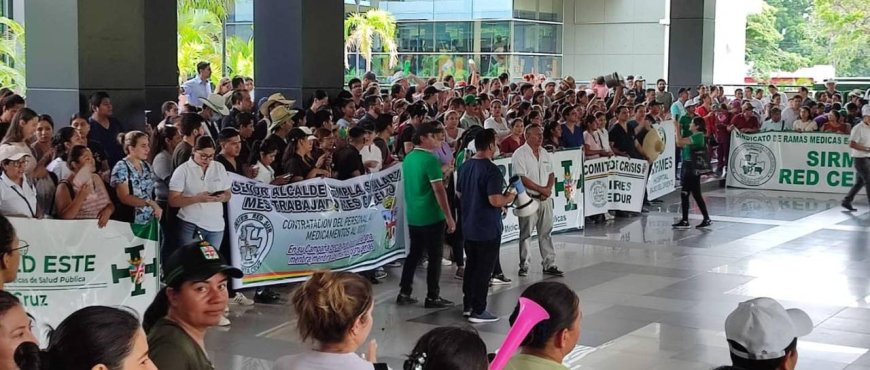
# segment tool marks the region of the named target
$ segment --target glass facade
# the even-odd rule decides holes
[[[394,0],[390,1],[370,1],[359,9],[364,12],[371,7],[388,11],[397,19],[397,42],[399,54],[399,64],[390,69],[387,54],[380,49],[380,45],[373,46],[373,55],[370,69],[384,81],[399,71],[414,74],[421,77],[442,77],[448,74],[460,80],[469,77],[471,72],[469,62],[474,62],[483,77],[494,77],[507,71],[514,79],[528,73],[542,73],[549,76],[561,75],[563,0]],[[362,75],[366,69],[365,59],[356,54],[350,54],[346,78]],[[356,12],[356,2],[345,0],[346,12]]]

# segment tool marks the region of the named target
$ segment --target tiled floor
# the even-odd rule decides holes
[[[715,189],[705,194],[715,223],[711,230],[672,231],[670,226],[680,205],[673,195],[647,216],[621,220],[555,236],[558,264],[567,274],[561,280],[579,292],[584,312],[580,344],[564,362],[572,369],[709,369],[729,362],[723,329],[724,318],[740,301],[759,296],[771,296],[790,306],[806,310],[816,324],[813,333],[799,341],[799,369],[870,369],[870,214],[865,204],[853,215],[839,210],[839,195]],[[232,328],[210,331],[206,344],[219,369],[269,369],[276,358],[305,348],[296,335],[294,316],[286,305],[258,305],[248,308],[233,308]],[[394,305],[400,269],[393,269],[389,278],[376,287],[375,325],[371,335],[378,340],[381,360],[389,363],[393,369],[401,369],[402,357],[422,334],[439,325],[464,325],[459,308],[435,310]],[[501,261],[513,285],[493,287],[490,297],[490,310],[506,319],[495,323],[476,326],[491,352],[499,346],[509,327],[506,320],[523,288],[545,277],[533,268],[527,278],[516,277],[517,247],[515,242],[503,245]],[[443,297],[461,302],[461,281],[453,278],[454,267],[444,267],[441,286]],[[422,290],[424,270],[419,270],[417,287]],[[540,257],[532,253],[534,264]],[[281,287],[287,293],[292,287]]]

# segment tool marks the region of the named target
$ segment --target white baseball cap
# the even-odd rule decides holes
[[[870,104],[865,104],[862,108],[862,116],[870,116]]]
[[[3,144],[0,148],[0,162],[8,160],[16,161],[21,159],[24,157],[30,155],[24,152],[19,148],[15,146],[7,144]]]
[[[728,316],[725,322],[725,330],[726,338],[739,344],[745,348],[746,352],[734,348],[729,345],[731,353],[739,357],[750,360],[763,360],[780,358],[786,355],[786,349],[795,338],[809,334],[813,328],[812,320],[805,312],[799,309],[786,309],[778,302],[772,298],[762,297],[743,302]]]

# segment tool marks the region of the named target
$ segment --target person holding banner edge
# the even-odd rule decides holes
[[[486,310],[486,301],[489,282],[498,259],[503,229],[502,216],[502,209],[514,201],[516,193],[511,192],[503,194],[503,177],[497,166],[492,162],[496,148],[496,133],[492,128],[481,131],[474,139],[476,154],[460,168],[456,186],[456,195],[460,203],[463,235],[465,240],[466,270],[463,282],[463,314],[472,323],[496,322],[499,318]]]
[[[855,183],[841,203],[844,208],[850,211],[857,211],[851,204],[857,194],[862,188],[866,189],[868,199],[870,199],[870,105],[865,105],[862,110],[862,124],[856,125],[851,132],[849,147],[851,148],[851,155],[854,160],[854,165],[857,179]]]
[[[682,216],[681,221],[672,225],[675,229],[687,229],[691,227],[688,221],[689,201],[690,195],[694,198],[703,216],[703,221],[695,227],[698,228],[703,228],[711,226],[712,222],[709,216],[705,202],[702,196],[701,189],[700,177],[693,165],[693,152],[706,150],[706,141],[704,131],[706,127],[704,119],[700,117],[695,117],[689,125],[690,135],[686,136],[681,136],[678,140],[677,145],[682,148],[682,153],[681,200],[681,206]]]
[[[429,262],[427,269],[427,281],[428,293],[425,302],[425,308],[445,308],[454,305],[451,301],[441,298],[439,285],[441,264],[437,262],[442,260],[446,225],[446,233],[453,233],[457,227],[450,211],[440,162],[432,152],[442,146],[436,135],[444,131],[432,122],[421,122],[415,129],[412,139],[415,148],[406,155],[402,165],[402,171],[404,175],[404,194],[407,210],[407,218],[410,240],[409,252],[403,267],[397,304],[406,305],[417,303],[418,299],[411,297],[414,274],[424,252],[428,254]]]

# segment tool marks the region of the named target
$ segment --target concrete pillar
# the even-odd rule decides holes
[[[263,97],[278,92],[289,98],[296,99],[300,108],[303,98],[307,99],[317,89],[323,89],[334,95],[343,85],[344,67],[343,35],[344,3],[339,0],[256,0],[254,4],[254,68],[257,97]]]
[[[158,111],[162,101],[178,98],[173,86],[177,86],[177,67],[176,2],[166,0],[78,0],[74,1],[28,0],[26,4],[25,22],[28,41],[27,96],[28,105],[38,112],[51,114],[63,127],[70,115],[76,112],[89,113],[87,99],[94,91],[106,91],[112,98],[115,116],[123,123],[124,130],[141,129],[144,123],[144,110]]]
[[[713,82],[713,72],[715,36],[715,16],[716,0],[670,0],[670,28],[668,60],[668,83],[671,90],[675,91],[682,87],[689,87],[696,88],[700,83],[709,84]]]

